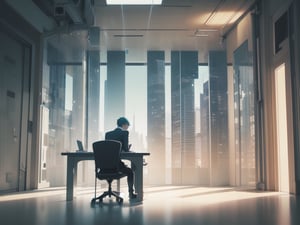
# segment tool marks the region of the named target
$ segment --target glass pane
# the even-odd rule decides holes
[[[255,186],[255,120],[254,87],[253,66],[250,52],[248,50],[248,43],[246,40],[234,53],[234,95],[235,117],[235,126],[236,160],[236,171],[237,179],[236,181],[238,185],[249,186]]]
[[[76,144],[76,140],[81,140],[84,144],[85,136],[84,130],[85,118],[85,110],[84,105],[85,99],[83,70],[81,65],[70,66],[66,65],[50,65],[47,69],[49,72],[48,76],[44,76],[43,98],[44,100],[41,106],[42,128],[43,148],[41,149],[43,157],[42,163],[44,172],[46,175],[40,182],[40,186],[48,185],[53,186],[61,185],[65,179],[65,159],[59,154],[63,151],[69,151],[78,149]]]
[[[145,152],[147,148],[147,144],[146,140],[147,136],[147,66],[126,66],[125,75],[125,117],[131,121],[132,126],[129,127],[130,137],[130,142],[132,145],[132,150],[139,152]]]
[[[209,158],[210,153],[209,146],[209,98],[208,83],[209,75],[208,66],[199,66],[199,78],[194,80],[195,94],[195,117],[196,149],[196,165],[199,171],[199,184],[203,184],[208,185],[209,183],[209,165],[210,167]]]
[[[160,156],[165,162],[161,171],[164,178],[164,183],[181,184],[210,184],[212,174],[218,174],[217,179],[226,169],[221,165],[228,165],[228,153],[214,150],[214,154],[218,160],[212,164],[211,135],[211,119],[218,122],[221,115],[227,115],[225,104],[227,85],[214,77],[214,83],[210,82],[210,71],[208,66],[198,66],[197,51],[185,52],[188,56],[184,57],[181,51],[175,51],[177,59],[168,63],[160,64],[160,69],[165,69],[164,78],[162,82],[166,86],[158,91],[164,99],[164,103],[160,100],[161,108],[165,113],[165,118],[158,118],[165,123],[164,129],[165,147]],[[58,41],[57,37],[51,37],[45,49],[47,57],[45,59],[43,75],[43,103],[41,107],[41,116],[42,120],[41,135],[42,144],[41,153],[42,158],[41,165],[45,174],[40,182],[41,186],[60,186],[65,183],[66,159],[60,155],[62,151],[77,151],[76,140],[82,140],[85,149],[91,150],[92,140],[101,140],[107,131],[105,114],[107,90],[108,63],[101,63],[96,51],[86,53],[85,49],[75,49],[76,54],[67,60],[67,55],[62,55],[58,49],[51,47],[54,41]],[[238,184],[247,185],[253,185],[255,181],[255,152],[253,71],[247,44],[244,45],[235,52],[234,70],[235,74],[235,114],[236,172],[239,178]],[[130,130],[130,142],[134,151],[150,152],[147,130],[153,121],[147,121],[149,100],[148,91],[147,64],[141,63],[129,63],[125,62],[125,80],[123,97],[125,102],[124,115],[131,123]],[[78,173],[78,183],[85,185],[93,184],[93,163],[85,162],[79,164]],[[212,101],[210,94],[212,89],[222,91],[222,99],[216,95]],[[145,167],[145,183],[149,182],[151,170]],[[97,80],[89,80],[88,72],[92,70],[97,72],[92,76]],[[210,111],[213,104],[218,105],[222,107],[222,114],[218,108]],[[219,138],[218,146],[228,143],[224,138]],[[218,123],[214,122],[215,130],[225,137],[226,133],[218,131]],[[89,129],[91,123],[97,126]],[[223,183],[229,183],[225,177]],[[222,79],[226,79],[225,72]],[[92,115],[88,114],[92,111]]]

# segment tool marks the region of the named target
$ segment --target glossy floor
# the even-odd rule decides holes
[[[145,187],[145,195],[143,203],[128,202],[126,194],[123,205],[118,205],[115,201],[107,199],[100,205],[91,206],[90,201],[93,196],[93,188],[82,188],[77,191],[77,196],[73,201],[65,202],[65,188],[60,188],[46,189],[37,191],[14,194],[0,195],[0,225],[7,225],[23,224],[34,225],[44,225],[49,224],[58,225],[62,224],[77,225],[99,224],[108,225],[120,225],[124,224],[133,225],[225,225],[300,225],[300,205],[298,196],[275,192],[259,192],[252,190],[245,190],[230,188],[210,188],[186,186],[164,186],[162,187]]]

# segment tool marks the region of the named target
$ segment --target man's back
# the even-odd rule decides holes
[[[117,128],[113,130],[106,133],[105,135],[105,139],[108,140],[113,140],[120,141],[122,145],[122,151],[129,151],[128,146],[128,136],[129,132],[120,128]]]
[[[129,126],[129,121],[124,117],[120,117],[117,121],[117,128],[113,130],[106,133],[105,135],[105,139],[108,140],[113,140],[120,141],[122,145],[122,151],[127,152],[129,151],[128,139],[129,133],[127,130]],[[138,196],[134,193],[134,185],[133,174],[134,176],[132,169],[128,167],[120,160],[119,169],[121,172],[127,175],[128,188],[129,194],[130,199],[134,199]]]

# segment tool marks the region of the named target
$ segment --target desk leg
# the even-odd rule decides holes
[[[67,184],[66,195],[66,199],[67,201],[71,201],[73,200],[74,186],[73,188],[74,183],[74,179],[73,175],[74,171],[74,159],[72,157],[68,157],[67,162]]]
[[[135,190],[138,195],[137,197],[137,201],[142,201],[143,199],[143,157],[139,158],[137,158],[131,159],[131,161],[134,165],[135,166],[134,177],[135,178],[134,182],[135,186]]]
[[[118,179],[117,182],[117,191],[120,192],[120,179]]]
[[[77,170],[78,162],[79,161],[75,160],[73,162],[73,197],[76,196],[77,182]]]

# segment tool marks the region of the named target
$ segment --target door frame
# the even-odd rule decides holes
[[[295,193],[295,177],[294,146],[294,137],[293,114],[293,104],[292,85],[291,62],[291,58],[289,37],[281,43],[281,50],[275,54],[275,48],[274,48],[272,64],[271,69],[273,90],[272,93],[272,107],[274,114],[273,120],[274,128],[273,137],[274,145],[274,169],[274,184],[275,190],[280,191],[279,178],[279,167],[278,169],[279,159],[277,133],[277,125],[276,100],[275,71],[280,65],[285,64],[286,90],[286,105],[287,129],[288,135],[287,133],[288,157],[289,166],[288,164],[289,178],[289,193]],[[272,19],[273,29],[273,46],[275,42],[275,36],[274,25],[278,18],[282,15],[289,10],[289,6],[285,6],[287,7],[282,8],[274,15]]]
[[[31,181],[31,156],[32,140],[33,126],[31,116],[33,112],[32,110],[33,102],[33,84],[31,79],[33,70],[33,51],[34,47],[33,42],[29,42],[26,37],[19,32],[14,28],[9,25],[2,20],[0,20],[0,26],[5,34],[11,39],[19,43],[22,47],[22,68],[21,93],[20,102],[21,106],[20,117],[20,128],[17,134],[19,141],[18,151],[19,153],[18,164],[17,187],[16,191],[21,191],[26,190],[32,188]]]

